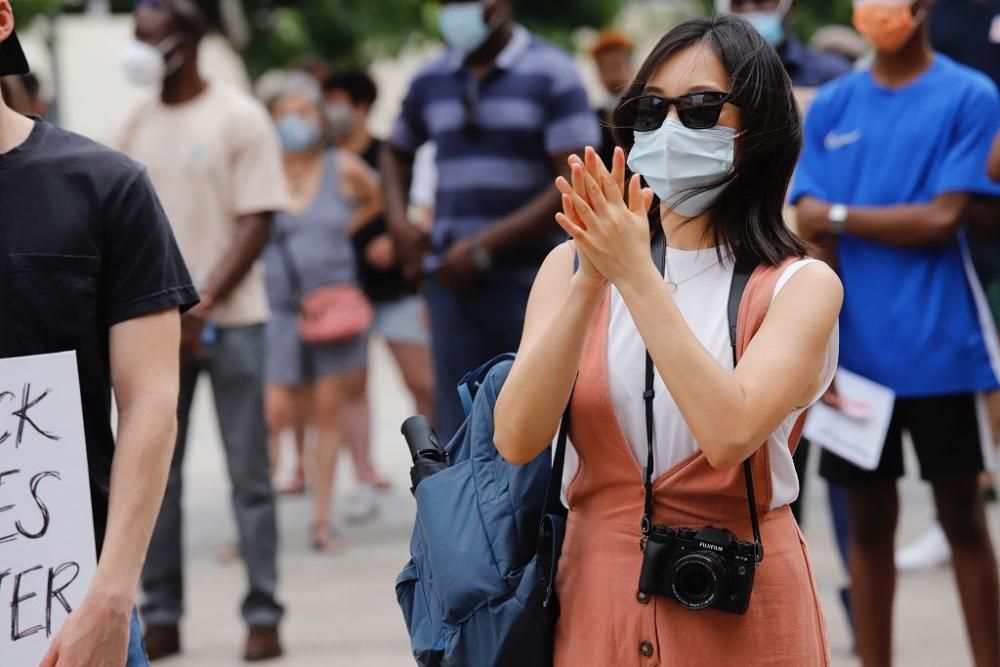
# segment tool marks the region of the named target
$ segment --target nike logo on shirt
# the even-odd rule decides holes
[[[839,149],[857,142],[862,138],[862,133],[859,129],[848,133],[837,134],[833,132],[828,133],[824,141],[825,148],[831,151]]]

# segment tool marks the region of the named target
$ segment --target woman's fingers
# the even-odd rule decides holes
[[[600,188],[605,199],[609,204],[614,205],[622,202],[623,192],[618,186],[610,172],[607,169],[597,152],[591,147],[586,147],[585,154],[586,172]]]
[[[568,194],[563,194],[562,199],[563,213],[572,223],[581,228],[586,229],[586,226],[580,218],[573,203],[572,195]]]
[[[571,166],[571,182],[573,190],[575,194],[589,203],[589,198],[586,187],[585,177],[586,171],[582,162]]]
[[[584,176],[588,196],[592,207],[593,211],[600,216],[607,216],[609,205],[604,193],[600,185],[588,171]]]
[[[565,195],[571,194],[573,191],[573,187],[567,179],[562,176],[560,176],[555,179],[555,185],[560,192]]]
[[[648,212],[649,204],[646,196],[642,188],[640,176],[636,174],[632,176],[629,182],[629,207],[632,213],[636,215],[645,217]]]
[[[613,154],[611,175],[620,192],[625,193],[626,189],[625,182],[626,160],[624,151],[621,147],[616,146]]]
[[[598,224],[598,217],[588,201],[584,199],[574,192],[570,197],[572,206],[579,221],[579,226],[585,229],[588,229]]]
[[[555,220],[560,227],[572,238],[575,240],[576,238],[583,230],[568,217],[564,213],[560,212],[555,214]]]

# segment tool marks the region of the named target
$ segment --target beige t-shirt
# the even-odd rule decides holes
[[[237,229],[237,218],[242,215],[285,210],[288,204],[288,194],[279,143],[269,116],[262,106],[243,92],[219,83],[211,83],[204,93],[186,104],[166,106],[157,97],[142,104],[133,112],[118,138],[117,147],[147,167],[152,182],[162,202],[185,260],[196,283],[202,283],[231,244]],[[256,264],[237,288],[213,310],[213,319],[219,326],[240,326],[265,322],[269,315],[260,266]]]

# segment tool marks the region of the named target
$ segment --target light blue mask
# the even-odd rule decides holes
[[[483,3],[476,1],[470,1],[449,4],[442,6],[439,13],[439,27],[443,38],[450,48],[454,49],[464,55],[470,54],[486,42],[492,31],[490,26],[485,22]]]
[[[681,215],[692,217],[702,214],[711,207],[725,186],[720,186],[685,199],[686,193],[712,184],[728,176],[733,171],[736,130],[722,126],[701,130],[688,129],[677,119],[667,118],[660,128],[649,132],[634,131],[635,143],[629,154],[628,165],[632,171],[641,175],[663,203]]]
[[[277,122],[277,130],[280,141],[284,149],[290,153],[301,153],[311,150],[319,144],[321,137],[320,129],[297,114],[287,114]]]
[[[769,42],[772,46],[777,47],[785,41],[784,16],[782,12],[778,10],[771,11],[762,11],[750,12],[742,15],[761,35],[765,40]]]

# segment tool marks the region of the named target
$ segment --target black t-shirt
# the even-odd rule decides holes
[[[396,300],[414,293],[413,289],[404,278],[401,268],[398,264],[388,269],[380,269],[368,263],[365,256],[365,250],[372,241],[388,231],[387,220],[380,215],[354,235],[354,245],[357,258],[360,281],[368,298],[375,302],[383,302]],[[378,139],[373,139],[369,147],[361,157],[374,169],[378,170],[378,155],[383,142]]]
[[[100,552],[107,518],[111,463],[115,447],[111,426],[111,387],[108,332],[114,324],[175,307],[186,309],[199,300],[164,213],[143,168],[125,156],[39,120],[25,143],[0,158],[0,358],[74,350],[77,354],[97,545]]]

